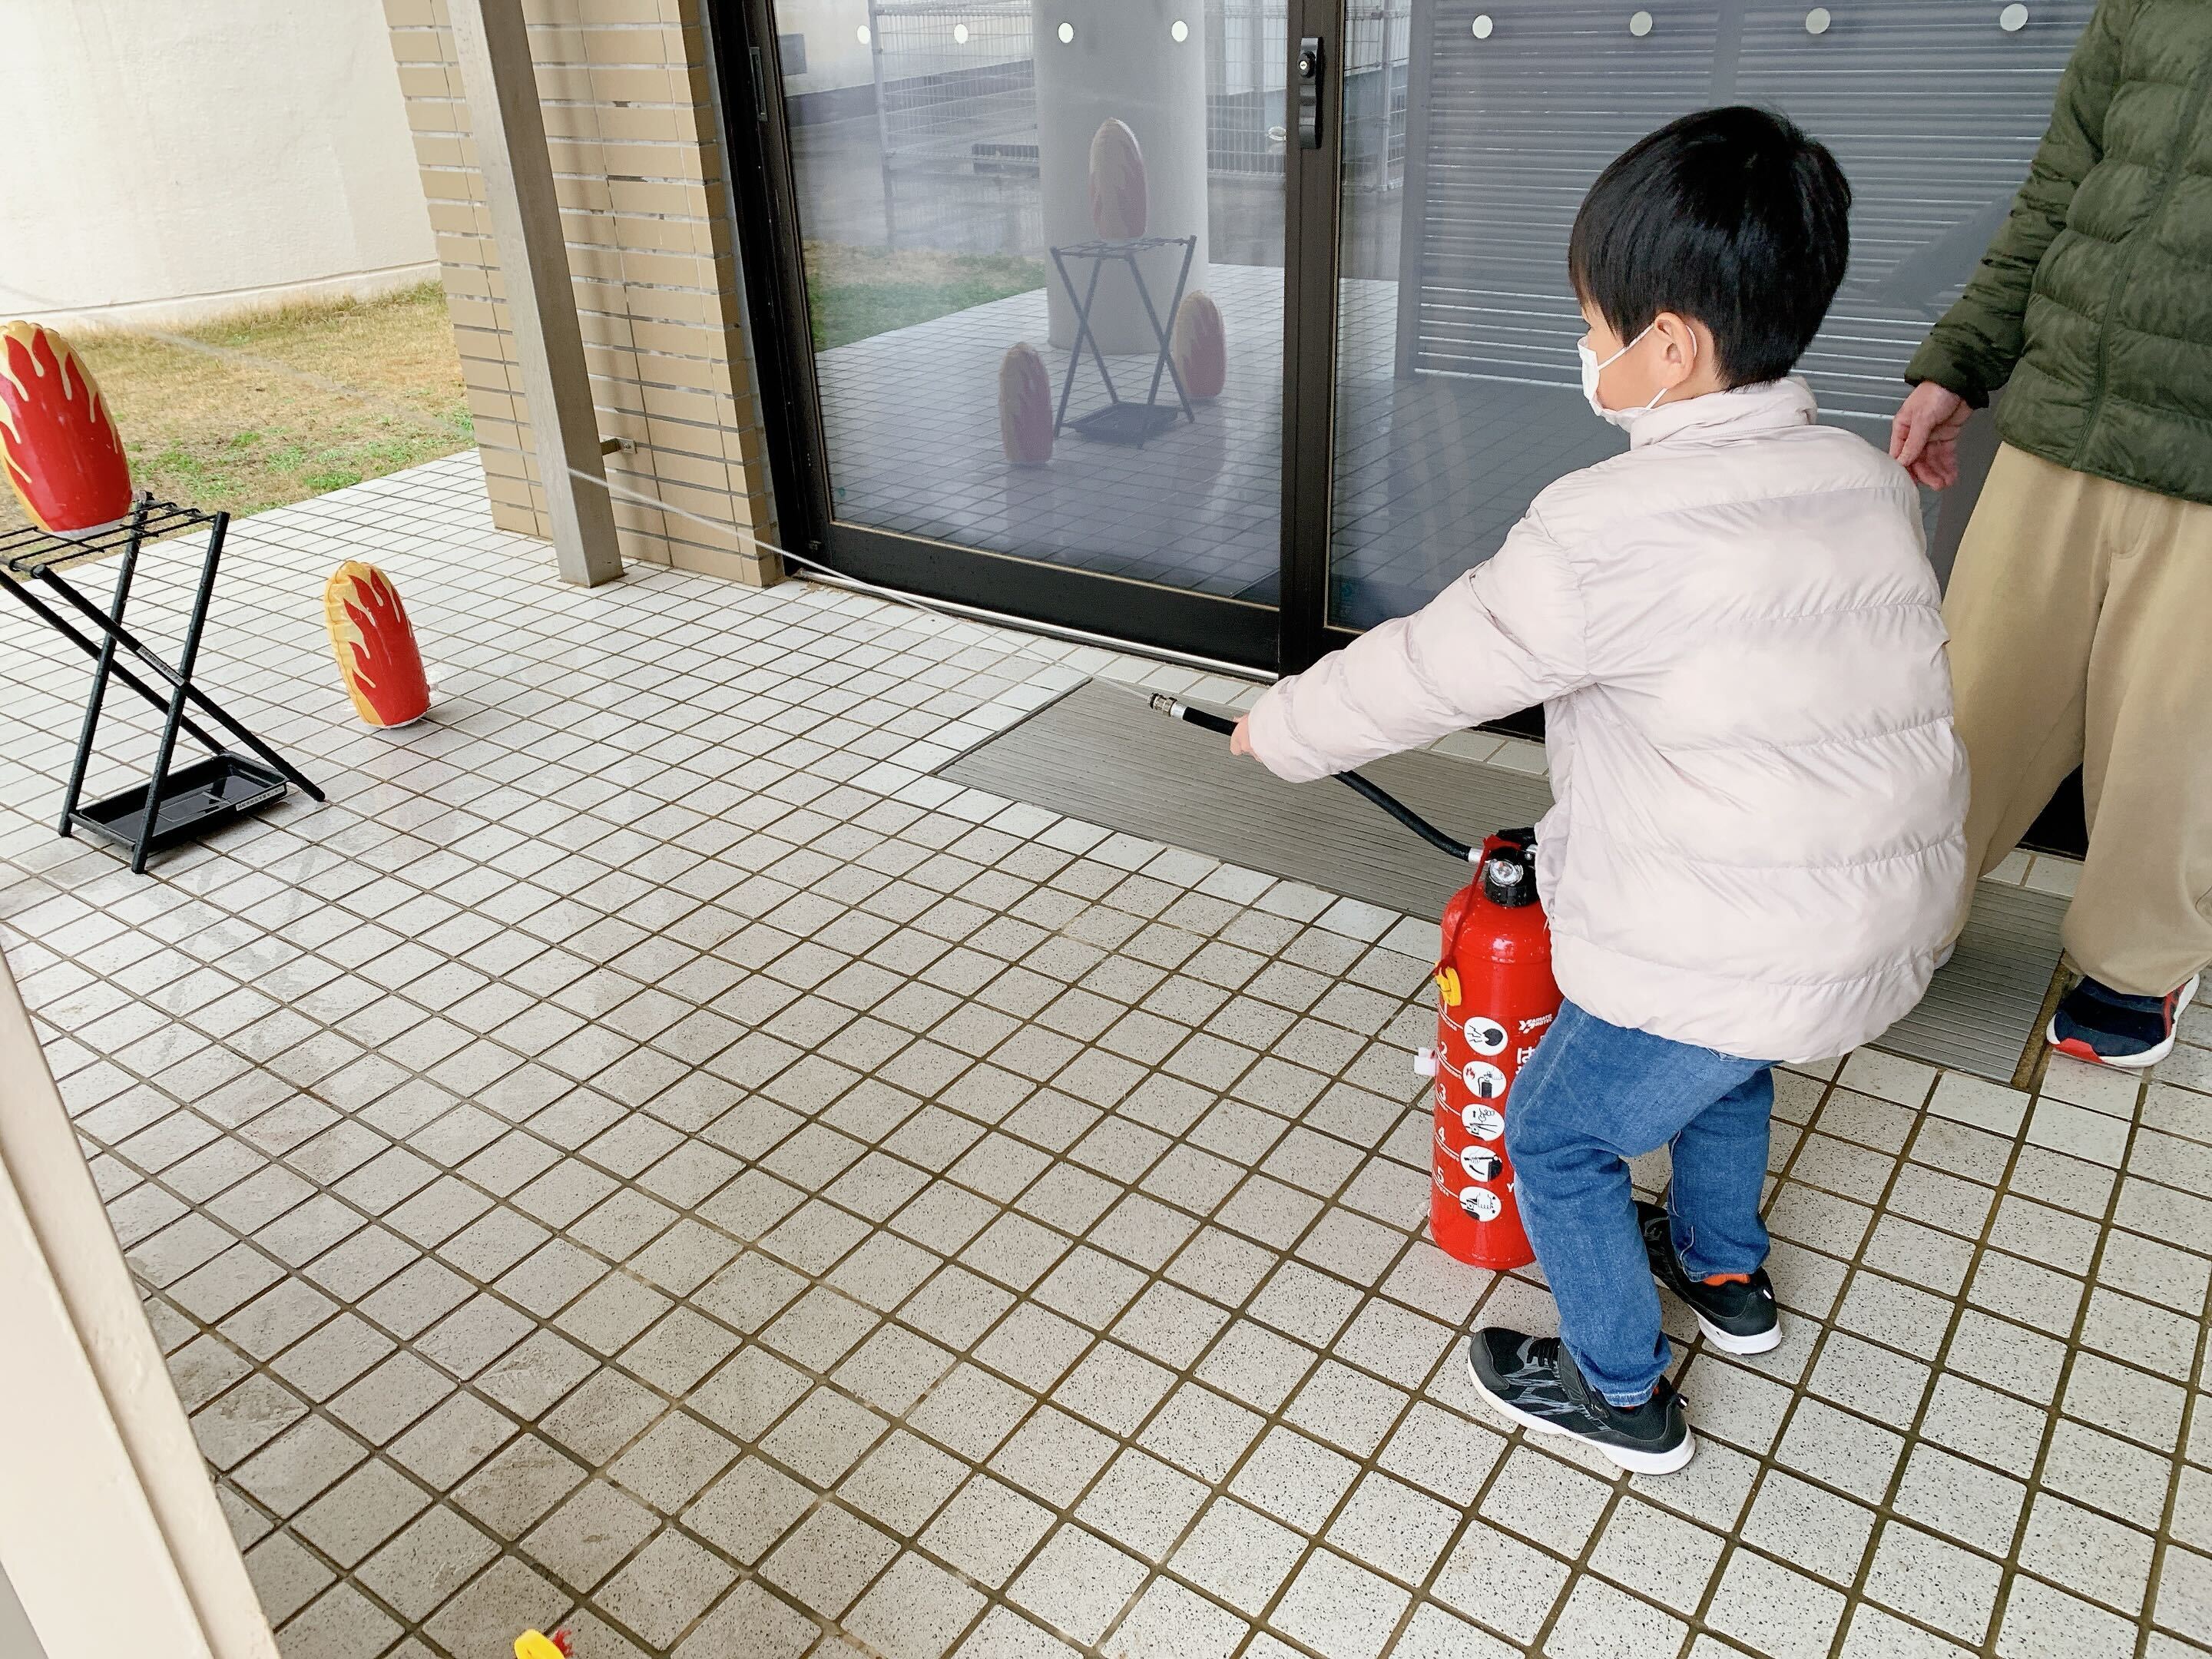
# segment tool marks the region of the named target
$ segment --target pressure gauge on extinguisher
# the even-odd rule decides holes
[[[1518,908],[1538,902],[1531,870],[1520,854],[1487,857],[1481,866],[1480,881],[1483,894],[1493,903],[1507,908]]]

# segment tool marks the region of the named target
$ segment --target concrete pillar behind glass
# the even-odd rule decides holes
[[[1091,142],[1104,120],[1119,118],[1134,132],[1144,155],[1148,188],[1147,235],[1198,238],[1188,287],[1203,287],[1207,262],[1207,177],[1204,6],[1197,0],[1041,0],[1032,12],[1043,228],[1048,246],[1095,240],[1088,175]],[[1093,332],[1105,352],[1152,354],[1158,344],[1126,267],[1116,261],[1103,271],[1091,318]],[[1172,326],[1169,314],[1182,250],[1166,247],[1143,256],[1145,273],[1163,328]],[[1072,347],[1076,326],[1074,308],[1048,262],[1051,344]],[[1090,279],[1090,261],[1071,261],[1068,273],[1080,289]]]

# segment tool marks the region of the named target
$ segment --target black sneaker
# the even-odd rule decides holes
[[[1498,1413],[1537,1432],[1562,1435],[1584,1443],[1619,1466],[1637,1474],[1662,1474],[1678,1471],[1689,1462],[1695,1449],[1680,1395],[1663,1376],[1650,1400],[1632,1408],[1614,1407],[1589,1389],[1574,1361],[1557,1337],[1534,1337],[1494,1326],[1476,1329],[1469,1341],[1468,1371],[1476,1389]]]
[[[1769,1352],[1779,1344],[1781,1335],[1778,1308],[1769,1277],[1762,1267],[1747,1275],[1724,1275],[1715,1280],[1693,1279],[1682,1267],[1673,1245],[1669,1217],[1664,1206],[1638,1200],[1635,1207],[1654,1278],[1691,1307],[1708,1342],[1733,1355]]]
[[[2124,994],[2087,976],[2063,996],[2046,1030],[2047,1042],[2057,1051],[2090,1063],[2131,1069],[2149,1067],[2166,1057],[2176,1043],[2176,1022],[2198,991],[2199,977],[2194,975],[2183,987],[2162,997]]]

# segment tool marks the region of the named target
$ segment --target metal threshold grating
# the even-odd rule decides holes
[[[1149,711],[1127,690],[1091,680],[942,767],[939,775],[959,783],[1416,916],[1434,916],[1468,877],[1465,866],[1421,842],[1349,791],[1330,781],[1293,785],[1229,752],[1225,738]],[[1426,753],[1394,757],[1363,769],[1376,782],[1462,840],[1495,828],[1533,823],[1552,804],[1544,778]]]
[[[1467,878],[1464,868],[1404,833],[1352,793],[1328,782],[1294,786],[1229,754],[1221,738],[1146,711],[1126,689],[1089,681],[939,769],[940,777],[1105,827],[1167,843],[1417,917],[1434,916]],[[1881,1048],[2009,1085],[2028,1066],[2057,964],[2063,899],[1984,883],[1956,954],[1919,1006],[1885,1035]],[[1426,752],[1394,757],[1362,769],[1375,781],[1453,834],[1471,841],[1496,828],[1533,823],[1552,804],[1545,778]]]

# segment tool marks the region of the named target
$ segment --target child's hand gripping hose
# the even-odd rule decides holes
[[[1455,839],[1419,817],[1406,805],[1354,771],[1335,774],[1337,781],[1353,789],[1437,849],[1462,862],[1474,862],[1480,858],[1480,850]],[[1152,708],[1182,720],[1226,735],[1235,732],[1234,720],[1186,704],[1163,692],[1148,697]]]

